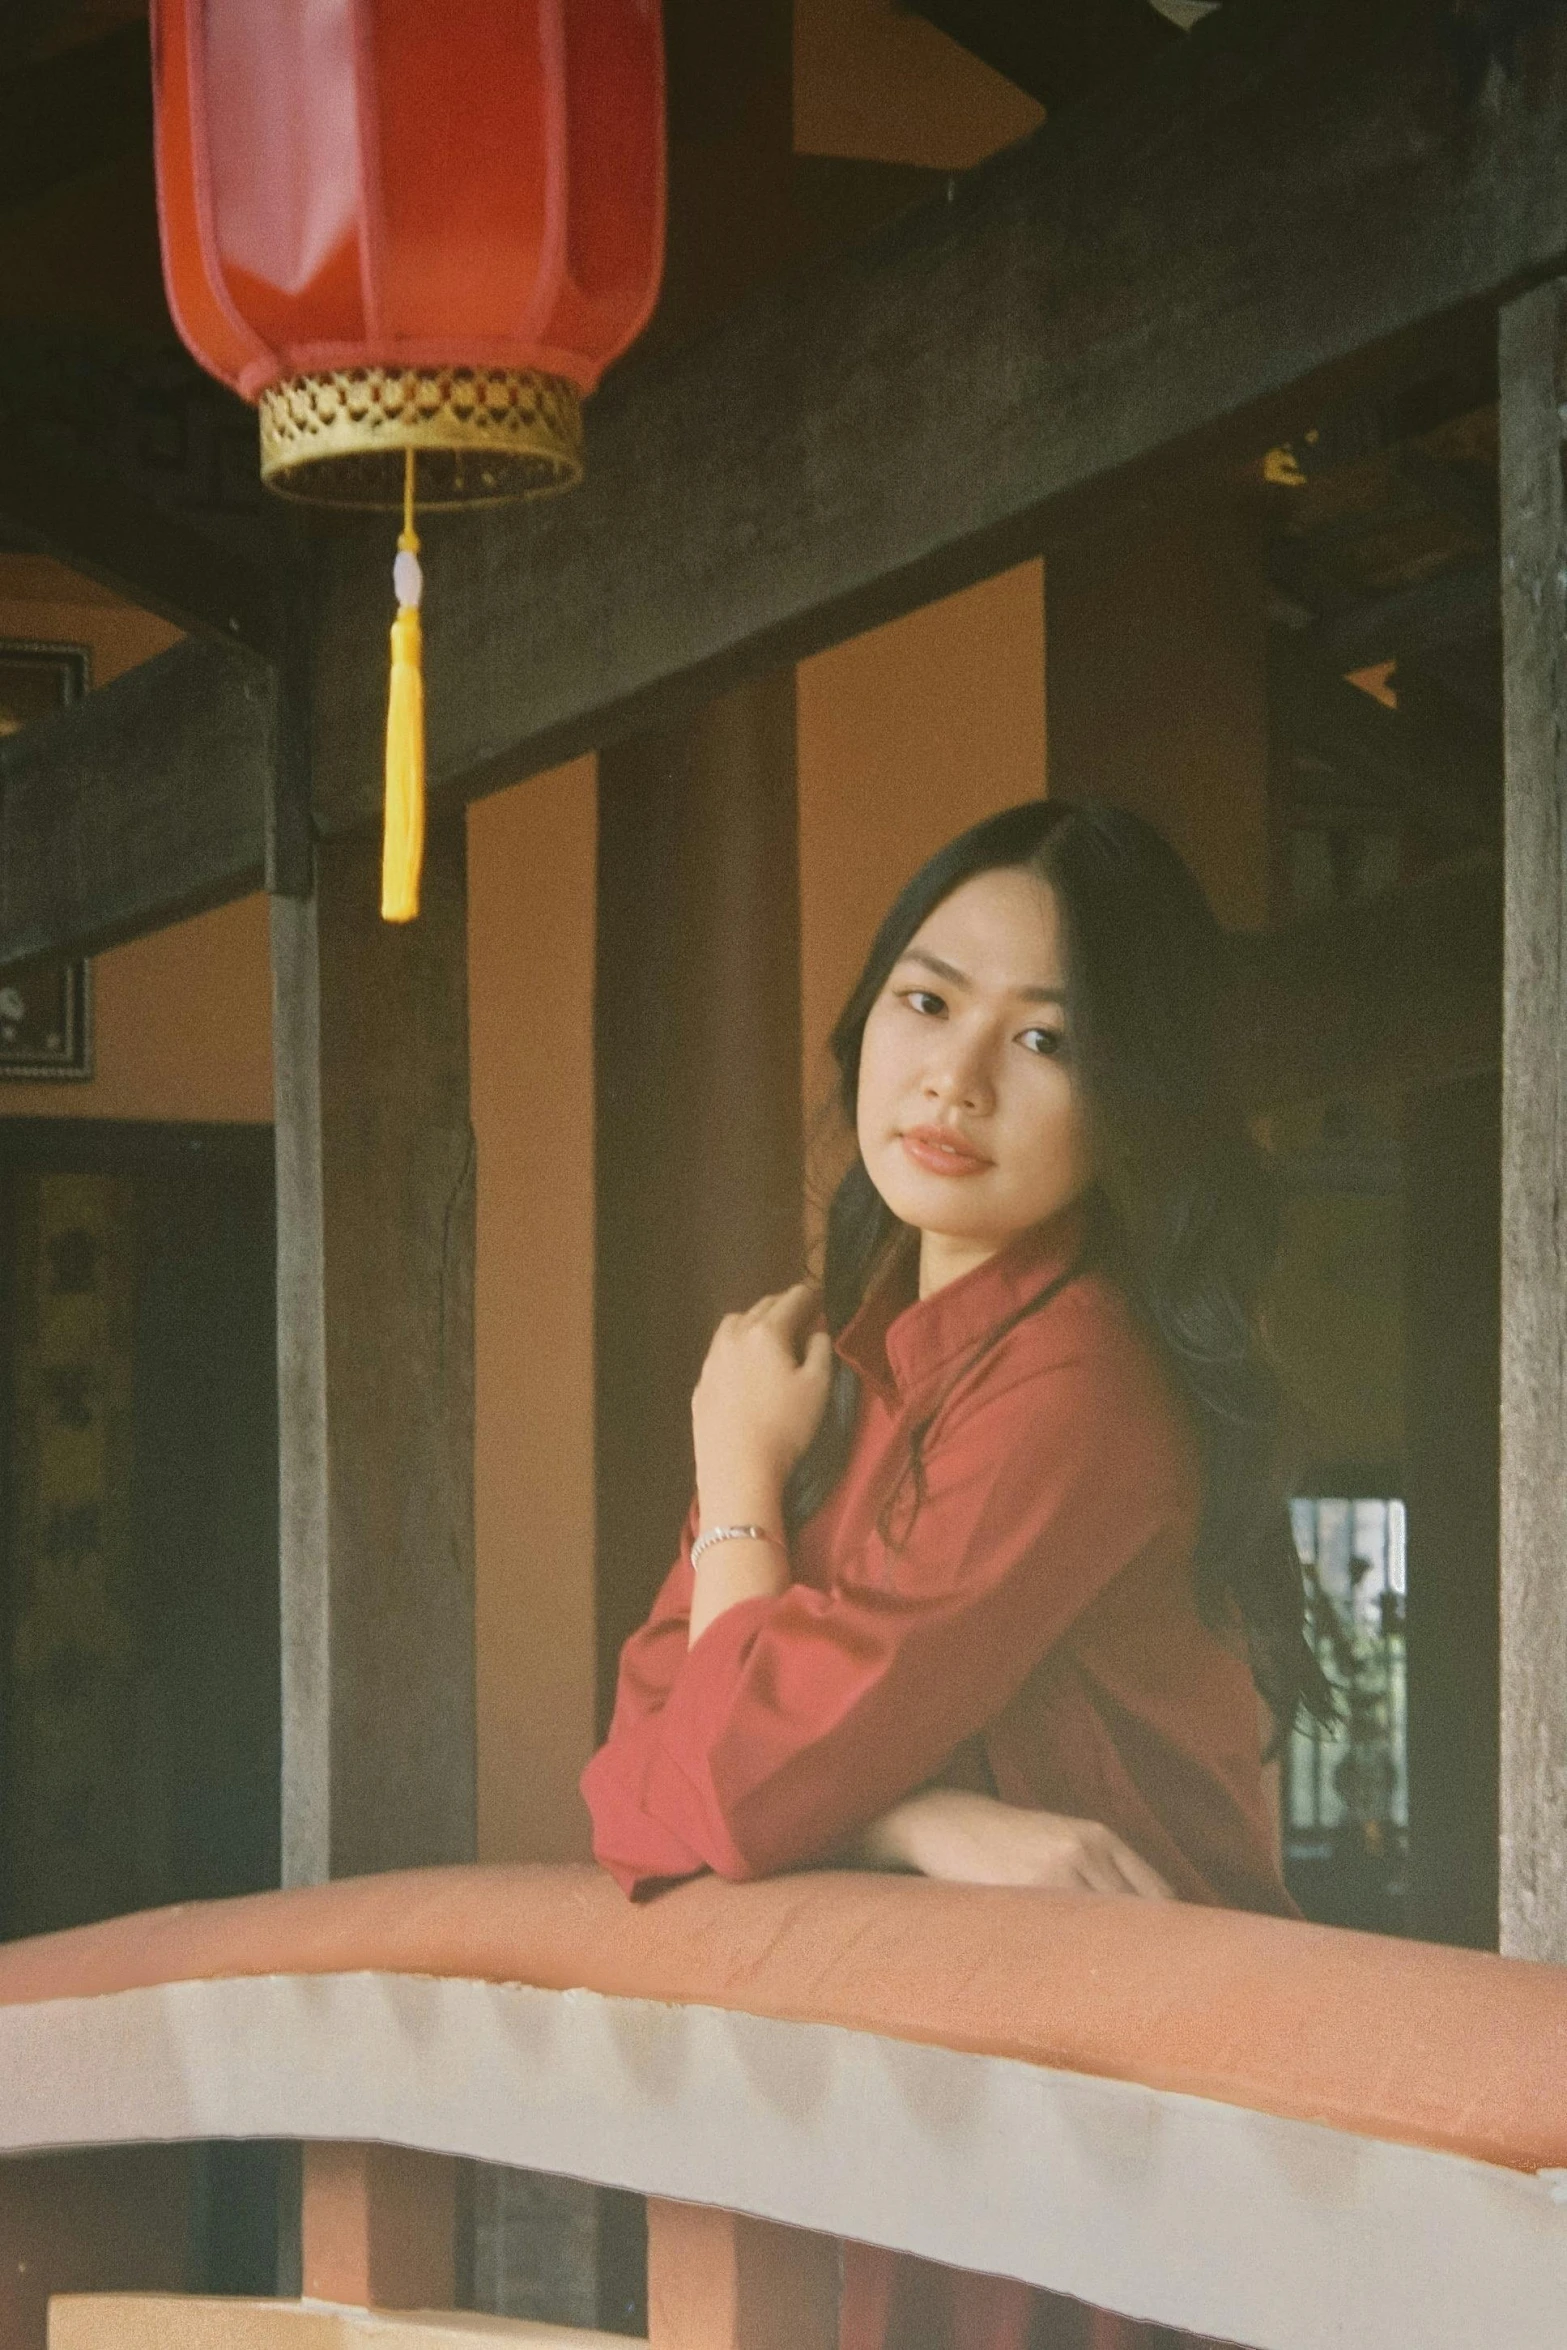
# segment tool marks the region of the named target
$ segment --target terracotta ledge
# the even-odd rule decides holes
[[[218,1977],[376,1972],[421,1974],[703,2006],[862,2031],[1201,2096],[1528,2171],[1567,2167],[1567,1969],[1197,1907],[954,1887],[899,1876],[817,1873],[740,1886],[705,1877],[635,1907],[595,1868],[566,1866],[432,1869],[166,1909],[0,1947],[0,2007]]]
[[[945,1887],[919,1880],[820,1874],[739,1887],[703,1879],[637,1909],[591,1869],[473,1869],[411,1873],[169,1911],[0,1948],[0,2152],[145,2140],[263,2137],[422,2149],[594,2179],[674,2201],[920,2252],[1265,2350],[1561,2349],[1567,2272],[1567,1970],[1192,1908]]]

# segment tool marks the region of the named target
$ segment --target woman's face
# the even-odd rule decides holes
[[[977,875],[956,888],[912,937],[867,1018],[860,1061],[857,1128],[860,1151],[875,1187],[895,1216],[922,1233],[921,1294],[993,1254],[1018,1234],[1069,1206],[1086,1189],[1091,1171],[1084,1113],[1067,1048],[1065,948],[1056,896],[1049,886],[1022,869],[1001,869]]]

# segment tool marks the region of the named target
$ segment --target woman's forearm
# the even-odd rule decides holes
[[[1103,1824],[1008,1804],[990,1795],[933,1785],[905,1797],[862,1830],[841,1856],[851,1865],[907,1870],[950,1882],[1124,1895],[1156,1899],[1171,1898],[1171,1888],[1153,1868]]]
[[[752,1598],[778,1596],[790,1583],[789,1563],[783,1530],[782,1482],[754,1463],[734,1461],[719,1464],[699,1463],[699,1531],[704,1534],[718,1526],[760,1526],[770,1539],[741,1538],[707,1545],[697,1564],[688,1636],[692,1645],[717,1618],[735,1605]]]
[[[900,1833],[901,1806],[895,1806],[850,1837],[832,1856],[833,1864],[851,1868],[920,1873]]]
[[[882,1870],[921,1873],[940,1873],[929,1865],[938,1855],[932,1851],[932,1822],[939,1823],[944,1815],[943,1797],[947,1789],[920,1789],[894,1804],[848,1839],[837,1856],[845,1865]]]

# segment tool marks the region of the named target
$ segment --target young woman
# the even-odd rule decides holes
[[[822,1292],[803,1285],[723,1321],[692,1400],[698,1493],[679,1556],[647,1624],[625,1647],[611,1735],[583,1778],[600,1860],[634,1896],[705,1868],[739,1879],[821,1863],[899,1867],[953,1880],[1197,1901],[1288,1914],[1264,1777],[1258,1689],[1280,1730],[1329,1697],[1303,1637],[1302,1584],[1279,1495],[1279,1394],[1256,1337],[1255,1300],[1275,1240],[1271,1193],[1215,1054],[1221,935],[1193,878],[1157,834],[1128,813],[1042,801],[1003,812],[951,842],[915,876],[890,910],[831,1040],[857,1153],[831,1201]],[[844,2350],[1132,2344],[1157,2337],[1023,2288],[846,2247]]]

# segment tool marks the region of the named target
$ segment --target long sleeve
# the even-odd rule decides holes
[[[737,1879],[814,1861],[939,1769],[954,1747],[992,1721],[1098,1592],[1175,1521],[1190,1535],[1190,1482],[1158,1381],[1142,1355],[1119,1348],[1045,1346],[1037,1325],[1023,1327],[943,1409],[927,1443],[925,1498],[899,1546],[882,1537],[872,1509],[825,1590],[797,1581],[781,1597],[745,1602],[725,1612],[683,1656],[690,1566],[676,1566],[650,1622],[628,1651],[612,1738],[585,1778],[600,1857],[628,1888],[705,1866]]]
[[[658,1718],[688,1657],[690,1610],[695,1586],[689,1553],[698,1520],[694,1503],[676,1557],[646,1621],[624,1645],[619,1659],[615,1706],[607,1742],[593,1757],[582,1777],[582,1792],[592,1814],[594,1855],[629,1893],[644,1883],[688,1876],[706,1866],[702,1856],[648,1812],[642,1798],[648,1760],[656,1747]]]

